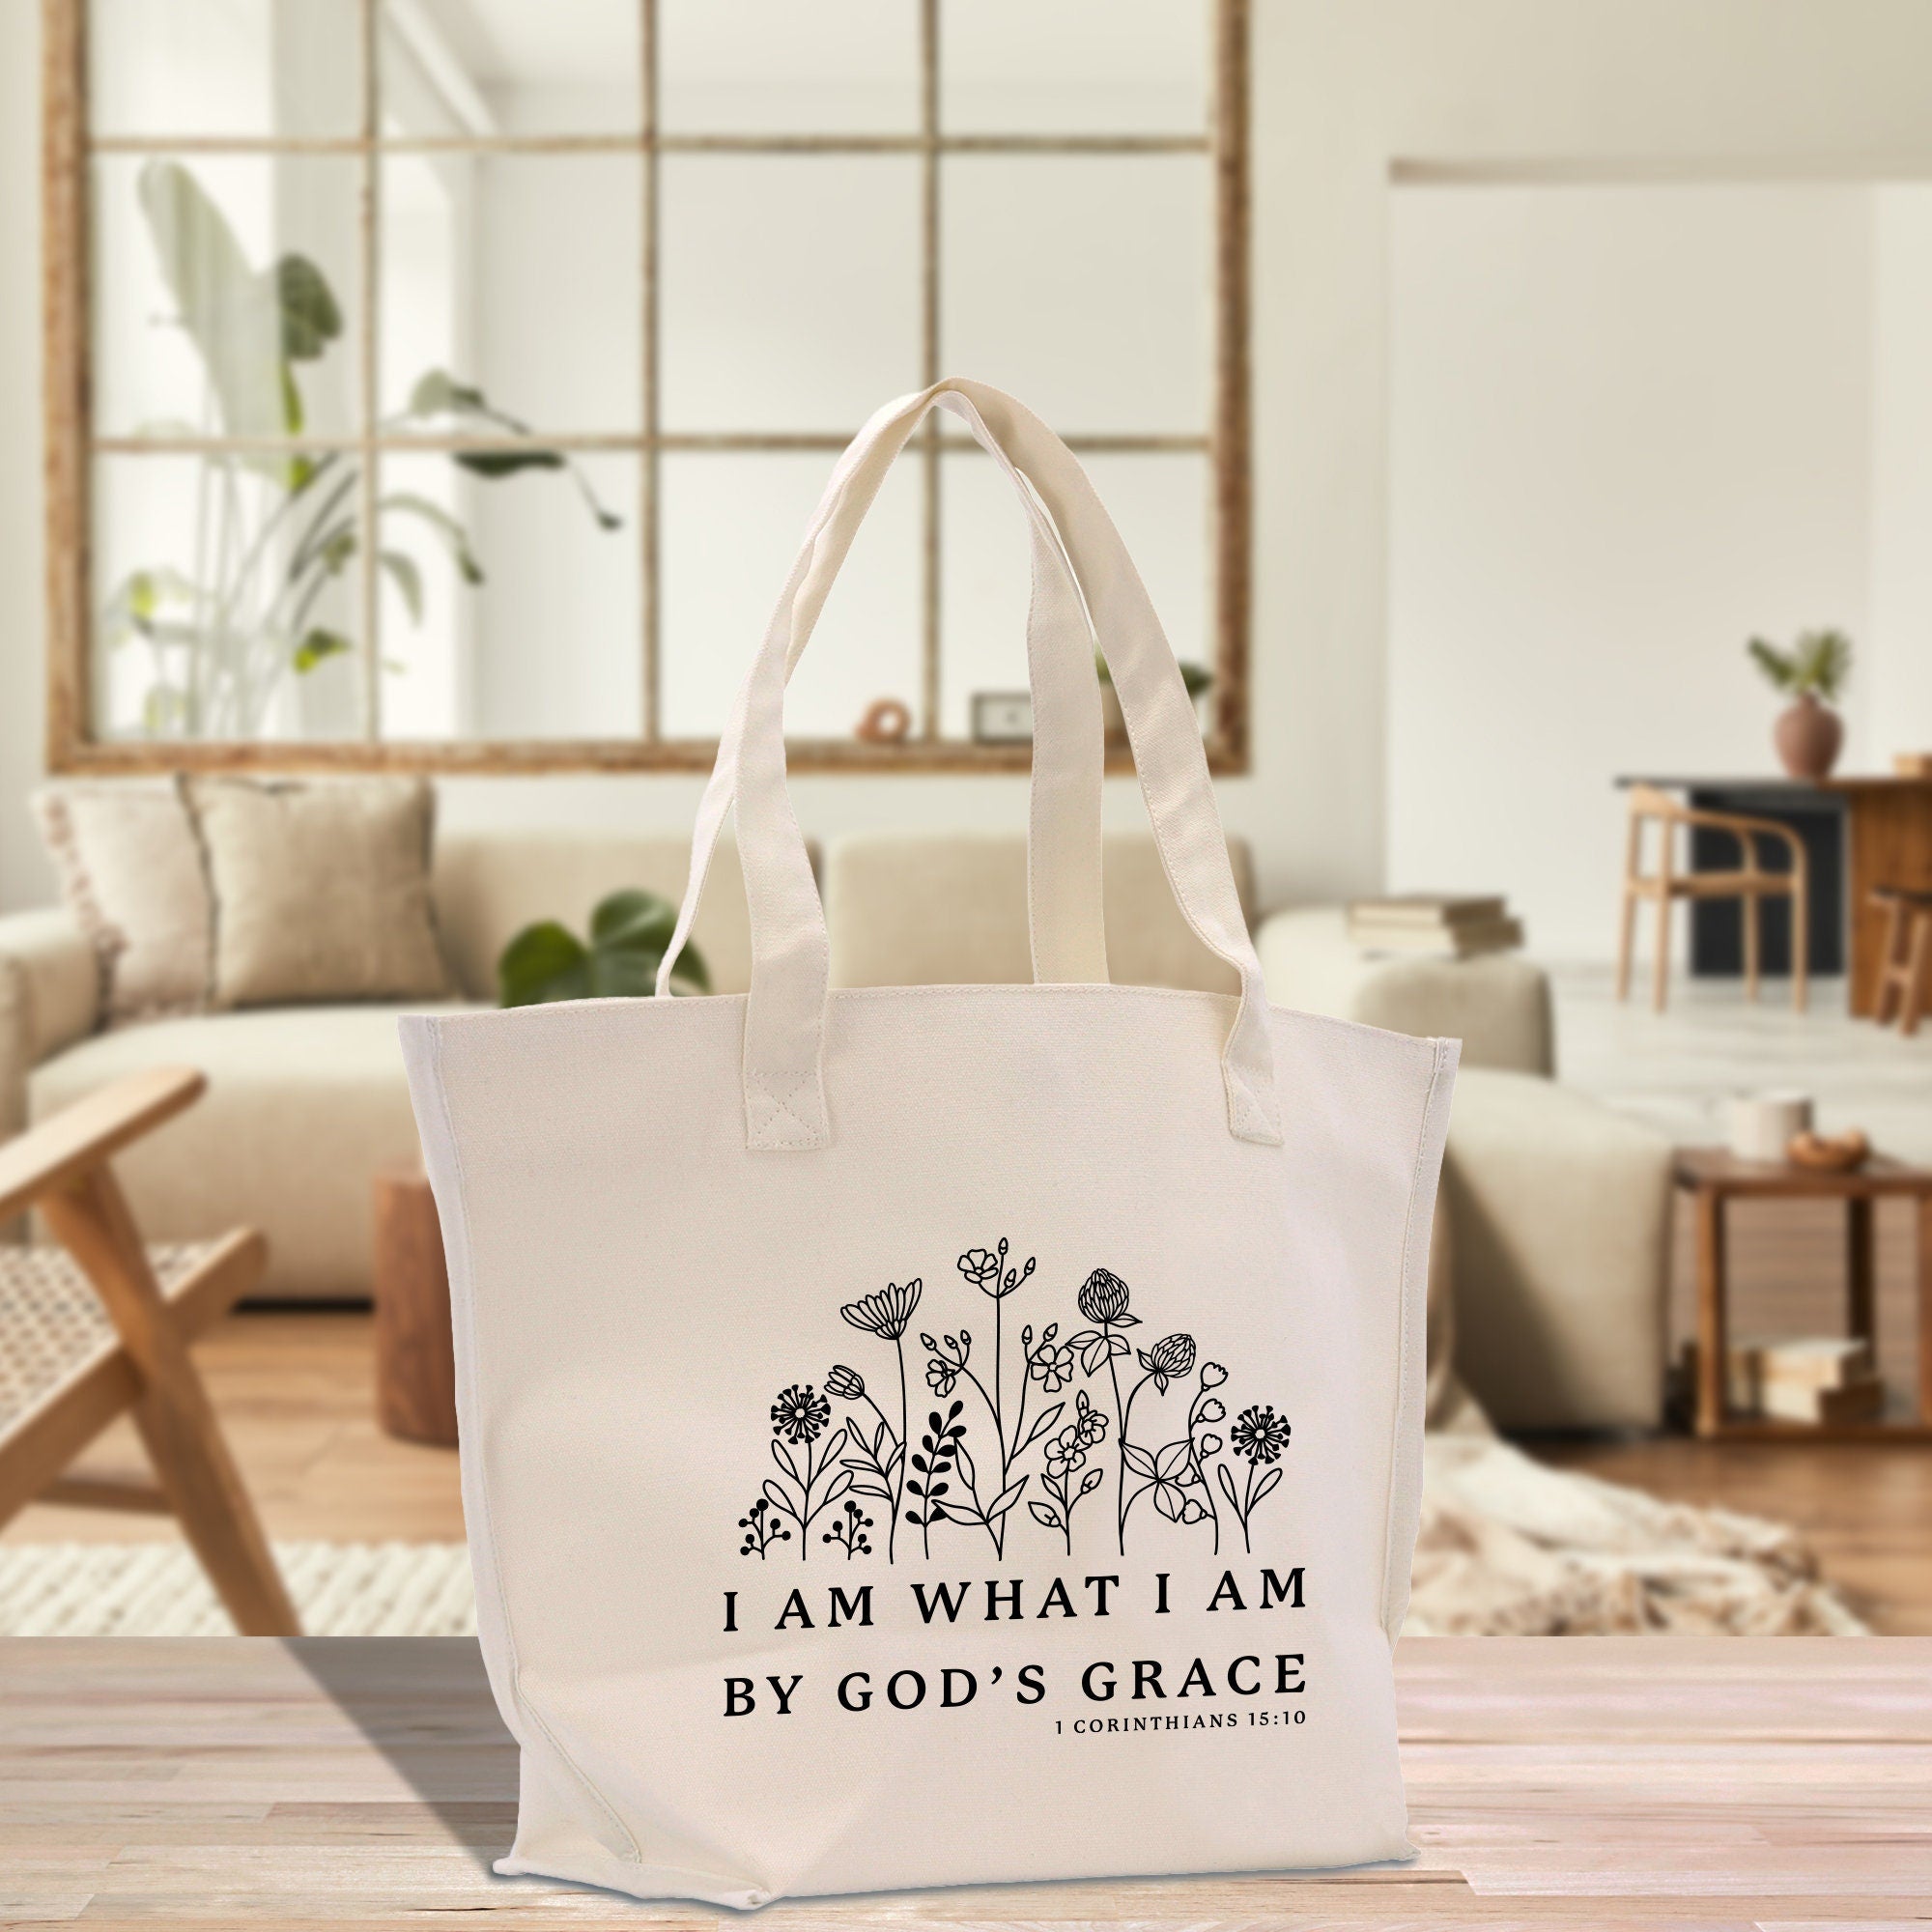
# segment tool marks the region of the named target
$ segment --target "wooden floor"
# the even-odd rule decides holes
[[[283,1539],[455,1541],[464,1536],[455,1454],[395,1441],[377,1429],[371,1406],[372,1324],[367,1314],[347,1310],[293,1313],[242,1311],[213,1330],[196,1351],[271,1535]],[[1538,1455],[1672,1498],[1719,1504],[1797,1523],[1817,1544],[1827,1575],[1843,1584],[1867,1621],[1889,1634],[1932,1634],[1932,1452],[1926,1449],[1816,1448],[1707,1444],[1669,1436],[1628,1442],[1536,1442]],[[128,1540],[175,1534],[167,1520],[33,1506],[0,1533],[12,1541]],[[140,1454],[130,1430],[117,1432],[90,1459],[90,1466],[136,1468]]]
[[[1932,1888],[1932,1642],[1787,1638],[1704,1640],[1406,1639],[1396,1655],[1397,1698],[1414,1860],[1338,1872],[1078,1882],[778,1903],[755,1921],[790,1932],[952,1927],[956,1932],[1083,1932],[1097,1926],[1272,1932],[1307,1927],[1681,1928],[1680,1932],[1923,1923]],[[22,1639],[0,1643],[0,1923],[399,1928],[458,1918],[508,1927],[647,1926],[654,1932],[707,1932],[749,1921],[710,1906],[638,1903],[539,1878],[491,1875],[515,1825],[516,1763],[470,1640],[376,1638],[296,1642]]]

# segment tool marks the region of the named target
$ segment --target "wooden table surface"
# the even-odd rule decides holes
[[[756,1918],[789,1927],[1131,1924],[1163,1932],[1236,1926],[1809,1927],[1848,1923],[1924,1923],[1932,1911],[1932,1639],[1411,1639],[1399,1652],[1402,1721],[1417,1861],[1312,1878],[1260,1876],[992,1888],[775,1906]],[[487,1865],[512,1835],[516,1766],[470,1640],[14,1640],[0,1642],[0,1924],[399,1925],[472,1912],[508,1926],[729,1924],[736,1916],[701,1906],[648,1907],[539,1880],[497,1880]]]

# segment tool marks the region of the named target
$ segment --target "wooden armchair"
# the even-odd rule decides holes
[[[1746,991],[1750,1000],[1757,1000],[1760,980],[1760,901],[1777,895],[1790,900],[1793,1008],[1802,1012],[1807,1006],[1806,934],[1808,910],[1806,858],[1802,840],[1791,828],[1771,819],[1694,809],[1652,785],[1635,784],[1630,788],[1630,820],[1623,887],[1616,991],[1621,1002],[1629,991],[1638,901],[1650,897],[1658,907],[1653,989],[1653,1009],[1662,1012],[1667,1000],[1671,909],[1676,899],[1738,897],[1742,902]],[[1725,871],[1678,871],[1674,863],[1678,827],[1710,828],[1732,836],[1741,847],[1739,868]],[[1759,840],[1782,843],[1791,855],[1789,871],[1769,871],[1761,863]],[[1661,853],[1656,872],[1643,872],[1644,830],[1652,820],[1661,826]]]
[[[132,1074],[0,1146],[0,1226],[36,1208],[60,1245],[34,1247],[0,1241],[0,1524],[31,1501],[173,1513],[242,1634],[299,1634],[299,1623],[186,1346],[259,1279],[267,1256],[262,1236],[246,1229],[197,1246],[146,1249],[110,1165],[110,1157],[195,1101],[206,1084],[197,1070],[166,1068]],[[132,1415],[154,1467],[156,1484],[66,1475],[73,1457],[123,1413]]]

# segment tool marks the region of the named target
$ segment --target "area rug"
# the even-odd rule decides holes
[[[233,1634],[233,1626],[186,1545],[173,1542],[0,1545],[0,1634],[79,1636],[208,1636]],[[463,1544],[348,1544],[287,1542],[274,1544],[274,1554],[307,1634],[321,1635],[454,1635],[474,1633],[474,1607],[468,1549]]]

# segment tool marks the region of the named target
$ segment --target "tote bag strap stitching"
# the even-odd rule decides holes
[[[1455,1056],[1448,1040],[1433,1040],[1433,1065],[1418,1128],[1398,1280],[1399,1313],[1396,1395],[1390,1440],[1390,1460],[1383,1540],[1381,1621],[1391,1646],[1397,1641],[1407,1597],[1406,1577],[1398,1575],[1395,1548],[1399,1518],[1414,1509],[1420,1489],[1421,1427],[1408,1431],[1407,1416],[1415,1395],[1417,1341],[1413,1311],[1418,1293],[1416,1240],[1419,1226],[1434,1225],[1434,1199],[1424,1203],[1424,1186],[1433,1148],[1439,1159],[1443,1122],[1438,1120],[1439,1106],[1446,1100],[1445,1079]],[[1404,1455],[1405,1438],[1413,1435],[1414,1454]],[[1418,1264],[1426,1270],[1426,1252]]]
[[[500,1542],[495,1529],[493,1502],[485,1471],[479,1463],[476,1487],[480,1507],[482,1537],[488,1555],[489,1585],[508,1660],[507,1678],[518,1712],[542,1738],[565,1769],[611,1824],[634,1864],[642,1864],[641,1853],[632,1833],[554,1733],[523,1686],[521,1661],[501,1569]],[[440,1029],[432,1025],[426,1032],[434,1065],[434,1084],[442,1143],[457,1189],[457,1210],[453,1232],[462,1259],[459,1278],[468,1283],[475,1278],[469,1239],[469,1190],[459,1139],[448,1105]],[[474,1375],[476,1341],[473,1317],[469,1324],[469,1344],[458,1365]],[[472,1416],[478,1411],[472,1387],[468,1408]]]

